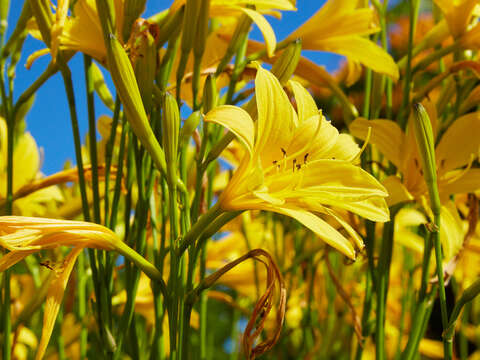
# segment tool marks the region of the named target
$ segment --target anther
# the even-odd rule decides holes
[[[304,164],[306,164],[308,156],[309,156],[309,153],[306,153],[304,156]]]
[[[296,163],[296,159],[293,159],[293,164],[292,169],[293,173],[295,171]]]
[[[283,148],[281,148],[281,150],[283,154],[284,157],[287,155],[286,150]]]
[[[300,170],[301,168],[301,164],[297,164],[296,166],[297,170]]]

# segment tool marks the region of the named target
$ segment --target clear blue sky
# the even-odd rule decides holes
[[[33,106],[27,117],[27,128],[32,134],[43,151],[44,156],[41,170],[48,175],[61,170],[67,158],[74,162],[74,149],[70,118],[62,77],[58,74],[47,81],[38,92]],[[49,54],[37,60],[29,71],[24,67],[27,57],[34,51],[45,47],[43,43],[28,36],[17,70],[14,93],[15,99],[44,71],[50,60]],[[297,0],[298,12],[284,12],[281,21],[268,16],[268,19],[272,25],[279,40],[283,39],[318,10],[325,1]],[[75,89],[76,101],[82,139],[84,140],[88,129],[87,120],[83,66],[83,59],[81,54],[76,54],[69,63],[72,72]],[[340,57],[335,54],[306,52],[307,56],[316,62],[325,66],[330,70],[335,69],[338,65]],[[21,1],[11,1],[7,38],[12,31],[21,10]],[[168,7],[171,1],[147,0],[147,7],[144,18]],[[96,116],[104,114],[110,114],[100,101],[96,98]],[[253,39],[262,40],[261,35],[257,28],[250,34]]]

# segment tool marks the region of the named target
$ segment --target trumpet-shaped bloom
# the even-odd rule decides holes
[[[355,257],[354,246],[339,232],[320,217],[318,213],[334,217],[353,239],[357,247],[363,247],[362,239],[331,207],[333,206],[353,212],[375,221],[388,221],[389,215],[384,199],[388,194],[377,180],[352,162],[358,155],[359,149],[350,136],[339,133],[319,112],[312,97],[301,85],[295,82],[290,82],[297,106],[298,114],[294,109],[278,80],[269,72],[257,65],[257,74],[255,82],[258,119],[255,125],[249,114],[241,108],[233,106],[221,106],[206,114],[206,121],[218,123],[230,129],[246,147],[247,151],[234,175],[218,200],[222,210],[236,210],[257,209],[277,212],[294,218],[315,232],[319,237],[351,258]]]
[[[475,6],[477,6],[478,2],[477,0],[435,0],[436,5],[439,7],[443,14],[448,25],[451,35],[456,38],[460,36],[468,29]]]
[[[385,74],[397,81],[399,74],[398,68],[390,55],[375,43],[363,36],[378,32],[380,30],[376,22],[376,15],[373,9],[357,7],[358,1],[354,0],[330,0],[305,23],[287,38],[293,40],[297,38],[302,38],[302,48],[306,50],[316,50],[333,52],[346,56],[349,60],[361,63],[377,72]]]
[[[52,28],[52,42],[50,52],[54,57],[58,49],[78,51],[89,55],[103,63],[106,59],[106,50],[103,39],[103,34],[95,0],[79,0],[75,2],[74,11],[75,16],[67,16],[67,12],[60,7],[55,14],[56,21]],[[123,14],[124,0],[115,0],[115,16],[117,31],[117,38],[122,40],[121,32],[124,18]],[[27,67],[29,67],[33,61],[42,55],[50,51],[43,49],[32,54],[27,61]],[[34,23],[29,26],[31,35],[38,39],[42,38]]]
[[[480,142],[480,112],[475,112],[463,116],[457,119],[448,128],[437,142],[435,153],[438,185],[442,206],[441,215],[442,229],[441,233],[442,243],[447,259],[455,254],[462,245],[463,237],[456,208],[448,202],[450,195],[454,194],[474,192],[480,188],[480,169],[471,169],[470,166],[473,159],[478,153]],[[427,213],[431,216],[431,212],[427,204],[427,187],[422,173],[421,164],[413,133],[409,128],[405,134],[395,122],[388,120],[368,120],[359,118],[350,124],[350,130],[352,134],[362,139],[366,138],[368,127],[372,128],[371,141],[385,157],[395,165],[403,177],[393,176],[387,177],[383,183],[388,190],[390,195],[386,200],[390,207],[401,202],[416,200],[426,208]],[[427,106],[435,135],[438,121],[433,106]],[[446,232],[452,232],[447,236]],[[467,166],[465,169],[458,169]]]
[[[100,225],[86,222],[12,216],[0,217],[0,246],[10,250],[7,254],[0,258],[0,272],[5,270],[30,254],[45,249],[50,249],[60,246],[74,246],[61,265],[54,266],[46,299],[44,314],[42,336],[37,350],[36,359],[41,359],[47,347],[55,322],[69,277],[78,256],[85,247],[89,247],[107,250],[112,250],[116,248],[115,244],[120,242],[119,238],[110,230]]]
[[[272,56],[275,50],[276,44],[276,39],[274,31],[262,13],[271,13],[277,10],[288,10],[286,11],[296,10],[291,1],[287,0],[231,0],[227,1],[223,0],[211,0],[210,5],[210,17],[239,17],[242,13],[248,16],[258,27],[264,38],[268,55]],[[171,7],[171,11],[176,11],[187,1],[183,0],[175,0]],[[255,6],[255,11],[250,7]]]

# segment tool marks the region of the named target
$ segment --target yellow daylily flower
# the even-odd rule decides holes
[[[385,186],[390,190],[390,196],[387,200],[390,206],[400,202],[417,199],[426,194],[427,188],[421,170],[421,164],[412,131],[407,128],[407,133],[403,132],[395,122],[388,120],[368,120],[360,118],[350,124],[350,130],[353,135],[361,139],[366,139],[368,127],[372,127],[372,132],[370,142],[375,145],[382,154],[397,167],[398,171],[402,174],[402,180],[396,176],[387,178],[384,182]],[[478,153],[480,145],[480,112],[474,112],[460,117],[454,121],[436,143],[435,154],[439,192],[443,203],[452,194],[473,192],[480,188],[479,178],[480,174],[480,169],[475,169],[456,170],[470,164]],[[436,134],[436,114],[433,106],[427,106],[434,131]]]
[[[375,221],[385,222],[389,220],[389,214],[384,199],[388,195],[377,180],[352,162],[360,151],[349,135],[339,133],[319,112],[311,95],[298,83],[290,81],[298,109],[298,115],[278,80],[269,72],[257,65],[257,74],[255,82],[258,119],[255,125],[248,113],[241,108],[227,105],[218,107],[208,113],[204,120],[223,125],[235,133],[247,150],[238,168],[226,188],[219,197],[219,208],[228,211],[254,209],[278,212],[294,218],[315,232],[318,236],[350,258],[355,258],[354,246],[340,233],[317,215],[319,213],[333,217],[351,236],[358,248],[363,246],[361,238],[330,206],[348,210]]]
[[[363,36],[378,32],[380,29],[376,23],[376,15],[373,9],[366,7],[357,7],[358,1],[354,0],[329,0],[322,8],[290,35],[286,39],[293,40],[297,38],[302,38],[302,50],[314,50],[327,51],[346,56],[351,61],[358,62],[375,71],[389,76],[396,81],[399,76],[398,68],[390,55],[375,43]]]
[[[434,0],[435,4],[439,7],[443,14],[448,25],[450,32],[455,39],[460,36],[468,30],[468,25],[470,24],[475,7],[478,5],[478,0]]]
[[[118,250],[123,244],[114,232],[100,225],[85,222],[14,216],[0,217],[0,246],[11,251],[0,258],[0,272],[7,269],[31,254],[44,249],[51,249],[60,246],[69,246],[74,247],[61,264],[52,266],[52,272],[45,305],[42,335],[36,354],[36,359],[41,359],[45,353],[55,322],[69,277],[78,256],[85,247],[107,250]]]
[[[267,50],[268,56],[272,56],[276,47],[276,39],[275,34],[271,26],[262,14],[278,10],[284,10],[289,11],[296,10],[291,1],[287,0],[231,0],[227,1],[223,0],[211,0],[210,5],[210,17],[239,17],[242,13],[248,16],[258,27],[264,38]],[[170,8],[170,12],[177,11],[187,0],[176,0]],[[254,7],[254,10],[249,7]]]
[[[460,219],[454,205],[450,203],[449,198],[451,194],[469,193],[480,189],[480,169],[470,168],[473,158],[477,156],[480,145],[480,111],[462,116],[453,122],[436,143],[435,152],[437,175],[437,181],[442,205],[441,214],[441,221],[442,225],[441,238],[447,260],[453,256],[462,246],[463,236]],[[394,176],[387,177],[383,182],[390,195],[387,199],[387,203],[391,206],[403,202],[416,200],[419,204],[423,205],[428,215],[432,217],[427,201],[428,195],[427,187],[422,173],[421,164],[413,133],[408,126],[405,134],[395,122],[388,120],[368,120],[360,118],[350,124],[350,130],[353,135],[361,139],[366,139],[368,127],[372,127],[372,132],[370,142],[375,145],[382,154],[396,166],[402,177]],[[436,138],[437,119],[434,106],[426,105],[430,117]],[[467,168],[457,170],[465,166]]]
[[[55,16],[56,20],[52,28],[52,42],[50,51],[43,49],[33,53],[27,61],[27,67],[31,66],[34,60],[43,55],[49,52],[54,56],[58,50],[69,50],[78,51],[91,56],[100,62],[105,64],[106,58],[106,50],[103,39],[103,34],[99,18],[95,0],[79,0],[75,2],[74,11],[75,16],[65,16],[68,14],[63,11],[63,7],[58,7]],[[116,36],[120,41],[122,39],[121,32],[122,32],[124,16],[123,17],[124,0],[114,0],[116,28],[117,30]],[[42,38],[34,22],[29,25],[31,35],[36,38],[41,40]],[[69,2],[65,1],[67,7]]]

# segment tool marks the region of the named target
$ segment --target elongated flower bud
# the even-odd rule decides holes
[[[146,21],[141,19],[135,23],[135,30],[133,31],[131,40],[135,57],[134,64],[135,72],[141,95],[147,113],[150,113],[152,102],[152,96],[154,76],[157,69],[157,49],[154,38],[150,32],[150,24]]]
[[[191,136],[200,123],[201,119],[202,119],[202,115],[200,111],[195,111],[185,120],[184,124],[180,131],[179,136],[179,143],[180,147],[181,147],[186,144],[189,140]]]
[[[132,26],[137,18],[139,18],[143,11],[145,10],[146,0],[125,0],[124,5],[123,13],[124,15],[124,19],[122,32],[123,40],[127,40],[129,38],[131,30],[132,30]]]
[[[105,83],[104,77],[101,71],[94,61],[92,63],[92,73],[93,83],[95,91],[99,97],[103,104],[113,111],[115,106],[113,98],[110,91]]]
[[[104,0],[97,0],[96,2],[103,29],[105,45],[107,50],[107,64],[116,88],[123,105],[128,120],[135,134],[149,153],[158,169],[165,175],[166,171],[165,155],[151,128],[145,111],[131,63],[125,51],[113,32],[114,27],[111,20],[107,2]]]
[[[204,52],[205,48],[206,40],[208,33],[209,12],[210,6],[210,0],[200,0],[200,5],[198,17],[197,30],[195,34],[195,40],[193,45],[195,57],[201,58]]]
[[[428,187],[433,214],[439,214],[441,206],[438,191],[435,155],[435,143],[430,119],[424,107],[420,104],[414,104],[414,110],[415,118],[413,122],[413,128],[420,158],[422,165],[424,178]]]
[[[208,112],[217,106],[218,99],[218,95],[215,78],[209,75],[208,76],[205,83],[203,97],[203,109],[204,113]]]
[[[279,80],[281,84],[285,84],[290,78],[293,74],[296,68],[300,58],[301,54],[301,39],[297,39],[290,44],[282,53],[273,65],[271,71]]]
[[[162,138],[167,164],[167,179],[172,184],[176,182],[176,163],[178,148],[178,142],[180,123],[180,117],[177,103],[174,97],[170,94],[166,92],[162,122]]]

